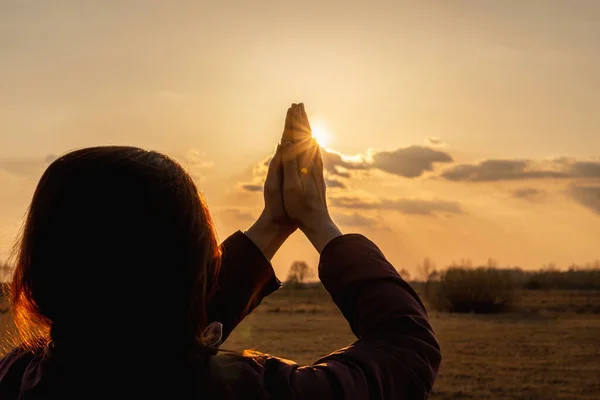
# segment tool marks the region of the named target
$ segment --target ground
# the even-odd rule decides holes
[[[452,314],[431,312],[431,321],[442,348],[443,360],[431,399],[567,399],[571,400],[600,398],[600,299],[600,292],[586,291],[575,292],[559,291],[526,291],[520,296],[518,309],[510,313],[495,315]],[[328,353],[351,343],[355,339],[346,322],[326,293],[316,288],[296,291],[282,290],[265,299],[259,308],[242,323],[222,347],[233,350],[254,349],[293,360],[307,365]]]
[[[492,315],[452,314],[431,312],[431,322],[442,348],[443,360],[431,399],[600,399],[600,314],[582,310],[597,310],[600,303],[600,292],[528,291],[521,294],[519,301],[520,309],[506,314]],[[349,344],[355,339],[346,322],[325,293],[310,290],[305,293],[301,291],[276,293],[265,300],[262,305],[241,324],[224,347],[236,350],[251,348],[293,360],[302,364],[309,364],[330,352]]]

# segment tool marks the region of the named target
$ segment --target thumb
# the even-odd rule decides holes
[[[298,164],[295,150],[295,146],[291,142],[287,142],[282,145],[282,158],[284,181],[284,188],[287,188],[297,190],[301,190],[302,187],[299,175]]]

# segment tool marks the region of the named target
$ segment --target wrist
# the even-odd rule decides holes
[[[295,229],[278,224],[271,220],[263,214],[262,214],[249,229],[244,232],[248,238],[252,240],[256,246],[260,249],[267,259],[270,261],[277,251],[281,246],[293,232]]]
[[[341,231],[331,218],[327,216],[327,218],[320,219],[315,223],[311,223],[300,228],[306,236],[320,254],[326,245],[335,238],[342,235]]]

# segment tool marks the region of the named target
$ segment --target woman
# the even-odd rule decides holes
[[[328,213],[320,151],[313,139],[280,145],[270,164],[264,190],[265,207],[258,220],[244,233],[237,231],[219,246],[208,208],[189,175],[176,162],[161,154],[130,147],[95,147],[72,152],[54,161],[43,174],[33,197],[19,245],[12,290],[14,316],[22,342],[0,362],[0,399],[95,398],[312,399],[423,399],[429,395],[442,357],[423,305],[409,285],[403,281],[375,244],[359,234],[342,234]],[[218,346],[265,297],[280,287],[269,260],[298,227],[321,255],[318,275],[357,336],[356,342],[306,367],[265,354],[219,351]],[[293,105],[288,112],[284,137],[298,137],[309,128],[303,105]]]

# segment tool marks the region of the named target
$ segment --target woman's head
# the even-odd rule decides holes
[[[53,341],[78,342],[101,340],[112,345],[133,340],[140,344],[146,341],[165,340],[168,346],[190,346],[206,323],[205,316],[206,303],[218,273],[220,254],[214,227],[205,203],[189,175],[173,160],[161,154],[131,147],[96,147],[71,152],[55,160],[44,173],[35,191],[16,253],[16,269],[12,284],[13,306],[16,322],[27,345],[44,344],[51,330]]]

